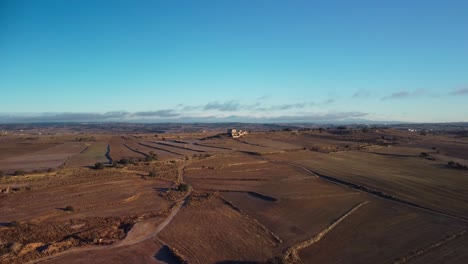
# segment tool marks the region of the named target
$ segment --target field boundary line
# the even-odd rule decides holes
[[[162,151],[170,153],[176,155],[180,156],[184,156],[184,155],[173,151],[161,148],[158,148],[158,147],[146,144],[147,143],[138,142],[138,144],[143,146],[151,148]],[[152,143],[151,141],[150,143]]]
[[[263,231],[270,235],[276,243],[281,244],[283,243],[283,240],[271,230],[269,229],[260,222],[243,211],[238,207],[232,203],[232,202],[221,196],[221,199],[223,202],[234,210],[238,212],[242,215],[248,219],[256,225],[260,227]]]
[[[143,155],[144,157],[148,157],[149,155],[144,152],[143,152],[131,147],[125,143],[123,143],[124,146],[130,150],[139,154]]]
[[[322,239],[337,226],[361,207],[369,202],[365,201],[355,206],[342,216],[331,224],[331,225],[326,228],[310,239],[295,245],[291,247],[285,252],[284,259],[288,261],[288,263],[302,263],[302,262],[298,254],[298,251],[319,242]]]
[[[274,163],[281,163],[296,167],[301,168],[310,173],[314,176],[327,181],[344,187],[361,191],[383,199],[399,203],[417,208],[423,210],[436,214],[455,219],[465,222],[468,222],[468,219],[463,217],[444,212],[417,204],[377,190],[371,188],[363,185],[358,184],[345,180],[325,175],[309,169],[301,165],[287,162],[283,161],[270,161]]]
[[[425,248],[422,248],[415,252],[410,253],[410,254],[403,257],[402,257],[394,262],[394,264],[403,264],[408,262],[408,261],[418,257],[450,242],[462,236],[466,233],[466,230],[463,230],[457,233],[446,237],[433,244],[432,244]]]

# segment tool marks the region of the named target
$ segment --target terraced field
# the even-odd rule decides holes
[[[84,142],[64,138],[60,145],[13,157],[36,156],[54,151],[68,159],[65,166],[53,171],[29,173],[23,176],[0,178],[0,250],[0,263],[83,263],[237,263],[468,263],[467,247],[468,217],[468,175],[466,170],[449,168],[446,163],[451,160],[465,163],[462,153],[468,150],[463,140],[437,135],[434,142],[450,142],[451,150],[430,147],[423,136],[391,130],[366,134],[359,132],[342,135],[329,132],[290,132],[254,133],[238,139],[229,138],[224,135],[208,138],[197,138],[184,134],[167,136],[165,140],[153,135],[103,135]],[[96,162],[105,162],[109,156],[115,160],[132,157],[141,159],[133,164],[95,169],[90,166]],[[158,160],[144,161],[145,157],[156,153]],[[420,157],[421,152],[429,153],[431,159]]]
[[[64,165],[74,156],[85,150],[86,146],[80,142],[65,142],[65,143],[41,150],[27,153],[22,155],[0,160],[0,170],[1,170],[7,173],[11,173],[18,170],[27,171],[42,170],[46,170],[50,168],[56,168],[59,166]]]
[[[107,163],[111,163],[109,154],[110,146],[107,141],[99,141],[97,142],[89,143],[85,144],[86,148],[77,155],[74,156],[68,161],[67,166],[74,167],[78,167],[93,166],[96,162]]]

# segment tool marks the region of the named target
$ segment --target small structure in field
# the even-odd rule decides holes
[[[242,130],[230,129],[228,129],[227,132],[229,136],[234,138],[238,138],[247,134],[247,132]]]

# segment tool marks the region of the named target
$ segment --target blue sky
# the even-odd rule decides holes
[[[276,1],[271,0],[155,1],[5,1],[0,1],[0,122],[27,120],[114,121],[256,121],[277,121],[354,120],[358,119],[427,122],[468,121],[468,1]]]

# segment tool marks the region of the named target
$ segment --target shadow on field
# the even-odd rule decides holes
[[[273,202],[277,201],[277,199],[273,197],[262,194],[255,192],[248,191],[247,194],[258,199],[263,199],[261,200]]]
[[[165,244],[154,256],[154,257],[156,260],[163,261],[169,264],[181,264],[182,262],[177,259],[173,254],[169,248]]]
[[[230,260],[226,261],[216,262],[216,264],[262,264],[262,262],[248,261],[235,261]]]
[[[418,155],[401,154],[384,153],[375,152],[367,151],[363,151],[363,152],[372,154],[384,156],[397,157],[418,157]]]
[[[165,192],[169,190],[171,190],[171,188],[165,187],[154,187],[153,189],[157,192]]]

